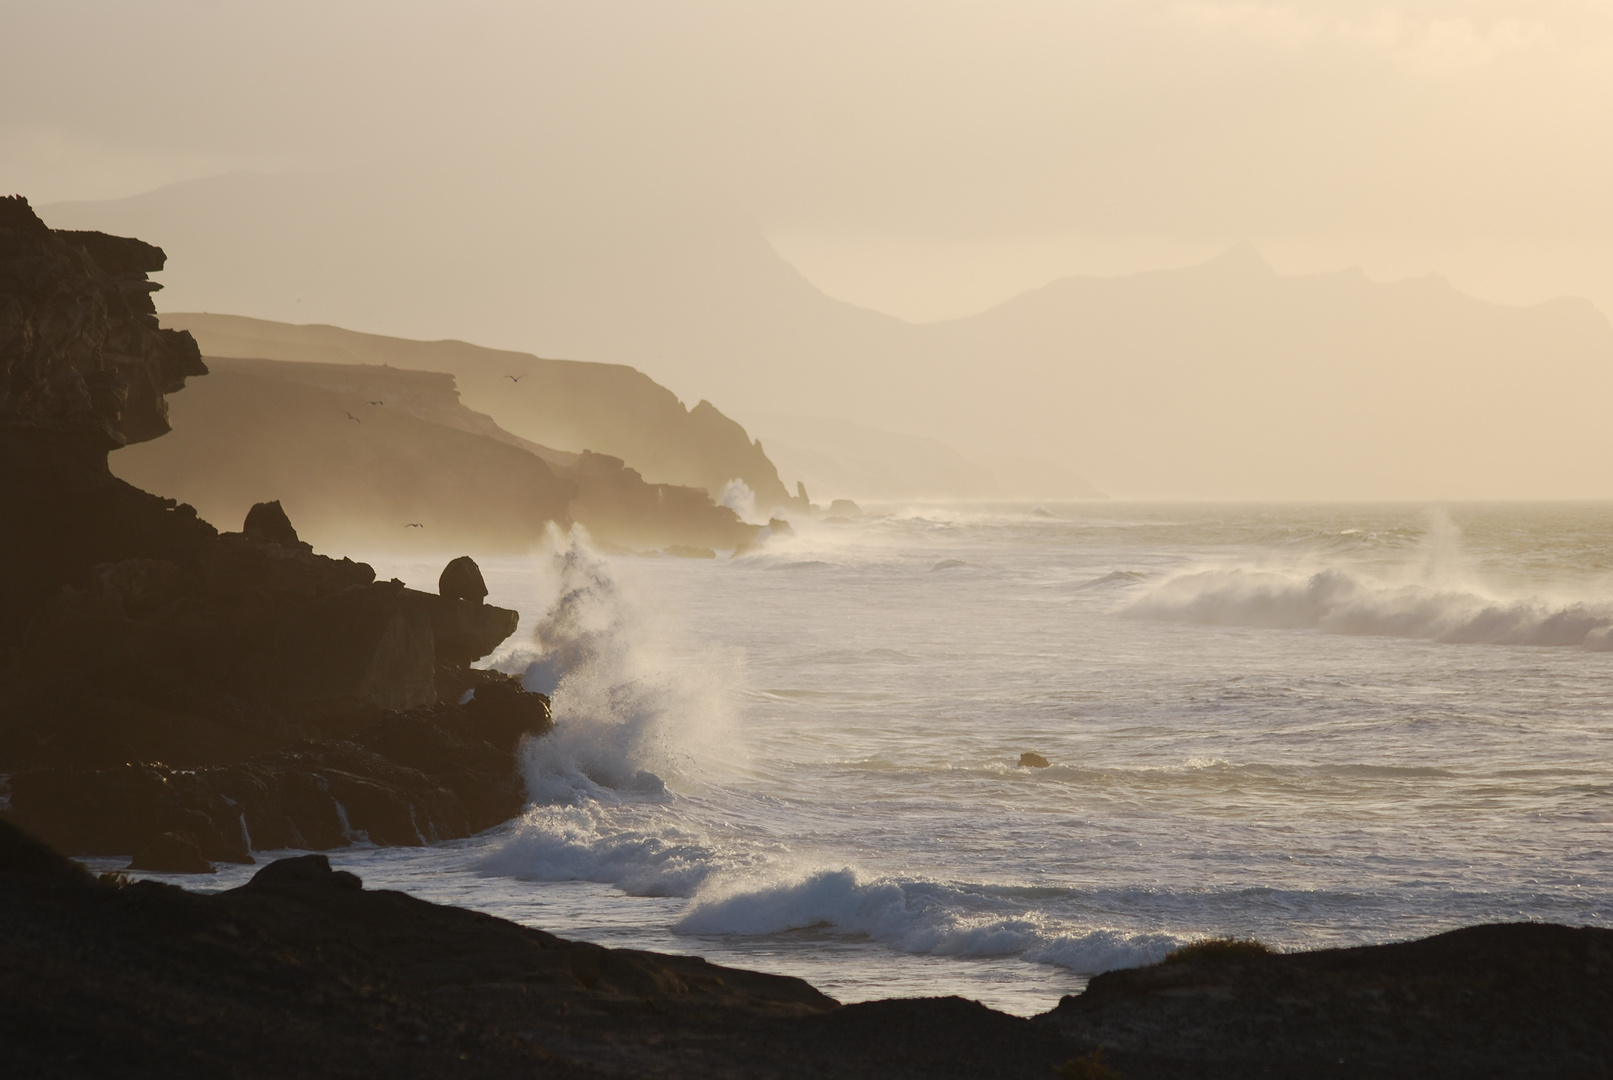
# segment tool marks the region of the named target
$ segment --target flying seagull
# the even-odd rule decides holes
[[[383,405],[385,402],[378,400],[373,400],[368,402],[369,405]]]
[[[349,412],[346,412],[346,417],[351,420],[355,422],[361,422],[359,419]]]
[[[521,378],[525,377],[524,375],[520,376],[506,374],[504,377],[511,380],[514,383],[518,383]]]
[[[423,524],[419,523],[409,523],[404,527],[413,528],[423,528]]]

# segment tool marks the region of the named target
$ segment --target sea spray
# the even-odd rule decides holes
[[[1423,639],[1452,644],[1579,647],[1588,651],[1613,651],[1613,602],[1507,596],[1486,584],[1461,545],[1461,534],[1444,511],[1430,511],[1426,531],[1404,564],[1380,568],[1265,565],[1204,568],[1181,571],[1131,596],[1118,610],[1124,616],[1204,624],[1289,630],[1306,629],[1342,634]]]
[[[730,700],[738,678],[738,653],[731,649],[686,650],[675,659],[649,613],[631,602],[580,527],[564,533],[551,525],[540,562],[554,596],[532,636],[533,651],[521,675],[526,688],[551,695],[556,727],[546,738],[528,741],[523,752],[523,769],[530,799],[541,804],[630,797],[667,798],[663,776],[688,772],[700,758],[734,752]]]

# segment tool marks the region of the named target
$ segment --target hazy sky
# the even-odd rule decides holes
[[[401,2],[164,0],[0,2],[0,187],[43,202],[120,196],[223,171],[382,165],[442,178],[564,168],[639,192],[662,187],[712,192],[755,215],[781,253],[830,294],[917,320],[966,313],[1063,274],[1120,272],[1195,261],[1247,238],[1285,272],[1362,266],[1376,278],[1441,270],[1458,286],[1487,299],[1527,303],[1567,292],[1613,305],[1613,0],[1311,0],[1305,3],[1187,3],[1139,0],[940,2]]]

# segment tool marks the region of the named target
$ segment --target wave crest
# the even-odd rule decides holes
[[[1236,568],[1183,573],[1166,580],[1122,606],[1122,615],[1204,624],[1284,629],[1312,629],[1341,634],[1403,637],[1457,644],[1572,646],[1592,651],[1613,651],[1613,604],[1579,602],[1560,605],[1538,600],[1503,600],[1469,587],[1438,587],[1420,583],[1389,583],[1337,568],[1310,573],[1265,569]]]

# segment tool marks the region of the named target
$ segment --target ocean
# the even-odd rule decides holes
[[[1613,927],[1613,504],[1276,506],[1079,504],[883,507],[851,521],[803,521],[746,557],[708,560],[597,554],[579,534],[554,534],[527,558],[480,560],[494,602],[521,610],[521,629],[491,661],[553,696],[557,731],[527,746],[523,766],[532,803],[522,818],[474,839],[420,849],[354,847],[330,855],[372,886],[398,888],[601,944],[703,955],[715,962],[801,976],[840,1000],[958,994],[1022,1016],[1047,1010],[1100,971],[1148,962],[1197,937],[1235,935],[1287,950],[1404,940],[1478,922],[1532,920]],[[451,552],[428,564],[371,559],[379,573],[428,590]],[[239,885],[254,869],[226,867],[196,888]]]

